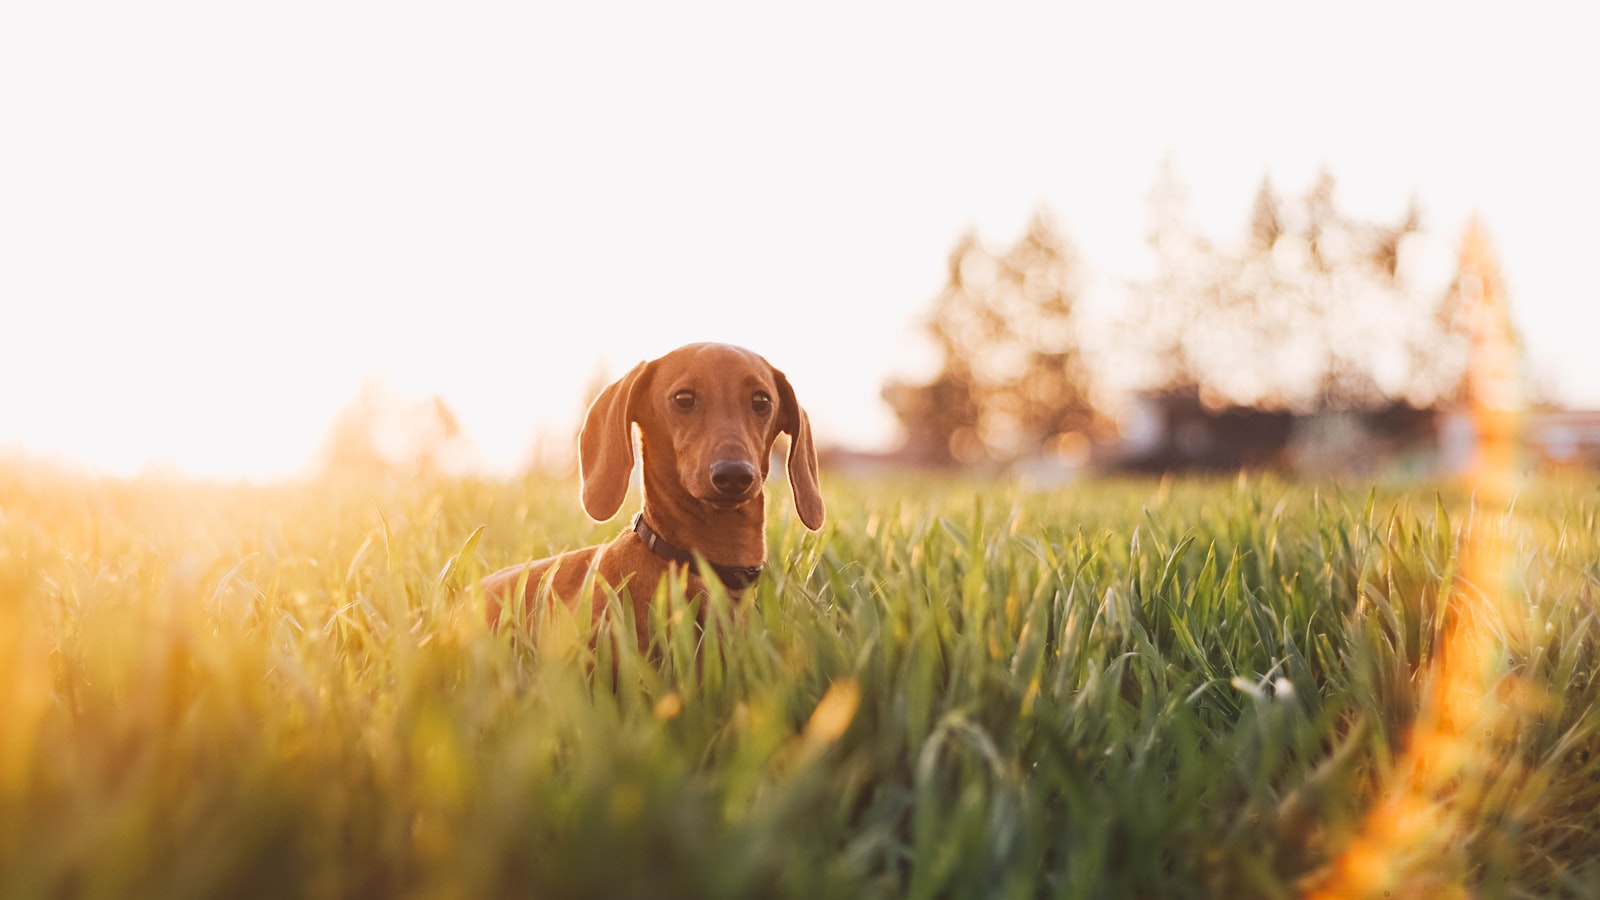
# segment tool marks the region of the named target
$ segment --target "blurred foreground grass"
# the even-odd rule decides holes
[[[486,569],[607,538],[621,526],[582,519],[572,483],[455,481],[258,488],[110,483],[0,470],[0,897],[943,896],[1290,896],[1315,883],[1398,779],[1405,742],[1452,618],[1469,614],[1496,637],[1475,710],[1454,712],[1466,747],[1427,802],[1435,814],[1372,875],[1373,895],[1466,890],[1486,896],[1593,896],[1600,892],[1600,679],[1595,612],[1600,583],[1600,494],[1589,484],[1530,486],[1510,513],[1484,511],[1452,492],[1314,488],[1266,480],[1085,483],[1049,491],[931,480],[828,481],[829,527],[815,536],[798,526],[780,489],[770,500],[771,566],[750,614],[731,618],[721,597],[709,615],[723,626],[697,636],[681,596],[663,598],[650,657],[590,645],[584,622],[563,621],[529,636],[487,631],[475,582]],[[1461,584],[1463,533],[1494,527],[1512,550],[1493,584]]]

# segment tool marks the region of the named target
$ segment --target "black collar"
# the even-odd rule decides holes
[[[641,512],[634,517],[632,531],[639,536],[647,548],[656,555],[669,561],[693,566],[696,559],[694,555],[664,539],[648,525]],[[739,567],[722,565],[708,561],[706,562],[728,590],[740,590],[753,584],[759,577],[763,566]]]

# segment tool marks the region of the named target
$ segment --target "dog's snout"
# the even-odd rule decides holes
[[[755,467],[751,463],[740,461],[719,461],[711,464],[710,471],[712,484],[720,494],[735,496],[747,493],[756,480],[757,474]]]

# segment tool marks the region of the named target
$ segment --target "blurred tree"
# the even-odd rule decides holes
[[[1246,237],[1236,248],[1214,245],[1197,235],[1187,217],[1187,195],[1169,163],[1160,173],[1149,197],[1153,225],[1148,239],[1155,261],[1154,276],[1134,287],[1124,349],[1137,355],[1144,388],[1162,393],[1196,395],[1210,407],[1233,405],[1300,411],[1369,409],[1399,400],[1422,408],[1454,395],[1465,368],[1465,338],[1449,299],[1418,290],[1406,268],[1408,241],[1421,230],[1416,202],[1394,223],[1365,222],[1346,215],[1335,205],[1335,180],[1327,171],[1297,200],[1285,202],[1265,177],[1256,193]]]
[[[1207,270],[1220,253],[1199,232],[1190,219],[1188,190],[1179,177],[1171,157],[1164,161],[1148,197],[1152,225],[1146,237],[1154,257],[1155,271],[1149,280],[1136,286],[1132,296],[1134,311],[1127,319],[1127,331],[1118,337],[1121,364],[1135,373],[1133,381],[1157,392],[1198,394],[1203,380],[1188,335],[1197,273]]]
[[[1067,435],[1084,430],[1093,423],[1089,372],[1083,361],[1075,309],[1081,290],[1081,264],[1075,251],[1044,213],[1038,212],[1016,244],[999,255],[984,247],[973,232],[962,237],[949,255],[949,278],[924,326],[941,360],[940,371],[922,385],[893,380],[882,391],[905,431],[905,452],[919,461],[936,464],[1007,461],[1034,455]]]
[[[1521,412],[1530,393],[1523,367],[1522,343],[1510,316],[1507,288],[1500,267],[1498,254],[1483,222],[1475,214],[1469,221],[1461,238],[1456,275],[1447,292],[1439,313],[1452,329],[1463,334],[1468,364],[1459,386],[1459,399],[1478,415],[1484,410]]]
[[[411,475],[431,474],[458,469],[467,444],[454,411],[438,396],[425,401],[407,402],[395,396],[379,379],[365,378],[356,399],[336,414],[320,449],[322,475],[346,479],[396,473]]]

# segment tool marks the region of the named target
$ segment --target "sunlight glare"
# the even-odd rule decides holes
[[[1447,600],[1452,607],[1431,670],[1420,677],[1424,694],[1419,713],[1381,796],[1339,858],[1310,886],[1308,897],[1415,896],[1440,892],[1435,864],[1459,836],[1463,782],[1492,782],[1509,763],[1497,758],[1487,740],[1516,714],[1499,696],[1507,686],[1515,698],[1497,632],[1502,623],[1521,619],[1504,590],[1511,571],[1511,509],[1520,481],[1520,423],[1524,405],[1522,379],[1498,264],[1482,222],[1472,219],[1461,242],[1462,299],[1467,305],[1471,343],[1466,393],[1477,442],[1467,477],[1476,508],[1462,527],[1459,574]]]

